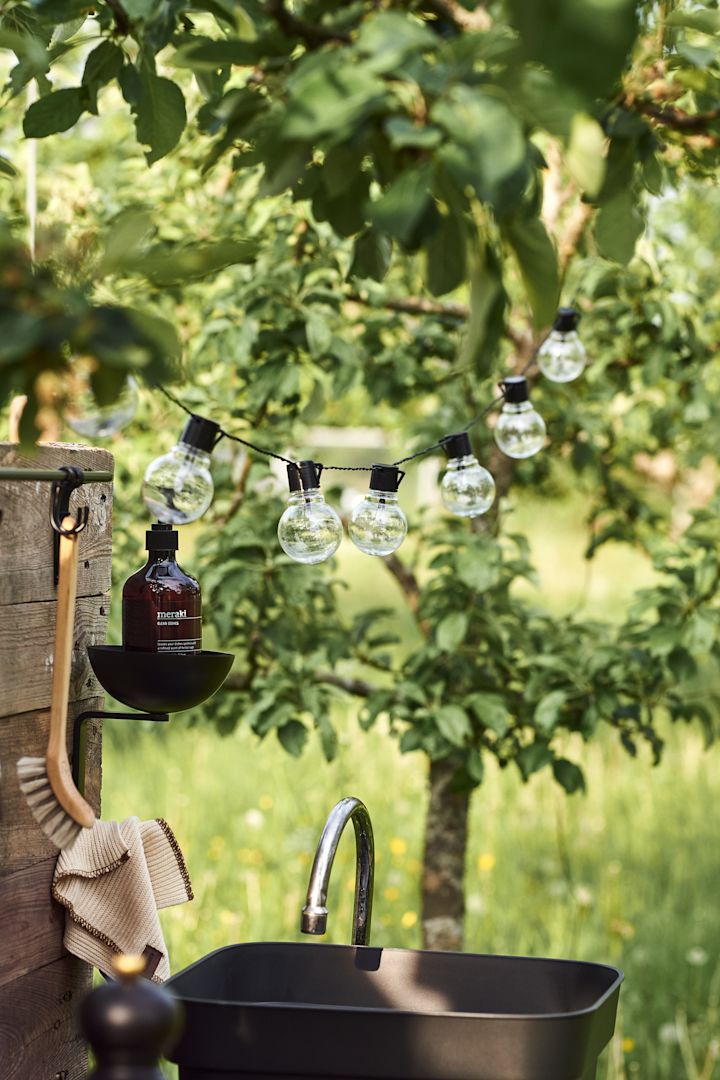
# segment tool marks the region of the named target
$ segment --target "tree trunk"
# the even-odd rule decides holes
[[[430,799],[426,824],[423,869],[422,917],[424,947],[436,950],[462,950],[463,946],[465,903],[464,898],[464,874],[468,829],[469,793],[457,793],[452,790],[453,767],[444,761],[431,761],[429,774],[430,786]]]

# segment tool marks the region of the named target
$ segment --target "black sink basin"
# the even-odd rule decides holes
[[[524,1080],[595,1080],[597,1058],[613,1034],[622,973],[613,967],[560,960],[299,943],[249,943],[218,950],[171,978],[167,985],[185,1006],[186,1020],[183,1036],[169,1058],[180,1065],[180,1080],[298,1080]]]

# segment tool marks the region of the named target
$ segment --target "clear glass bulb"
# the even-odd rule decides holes
[[[587,354],[584,346],[576,331],[562,332],[558,330],[552,330],[542,345],[538,353],[538,364],[543,374],[552,381],[559,383],[571,382],[581,375],[587,362]]]
[[[444,505],[451,513],[463,517],[473,517],[486,513],[493,504],[495,496],[495,485],[492,475],[480,464],[473,454],[448,460],[447,469],[441,483],[441,495]]]
[[[315,564],[326,560],[334,554],[340,543],[343,535],[342,522],[333,508],[326,503],[319,489],[312,488],[290,494],[287,506],[278,523],[278,538],[283,551],[295,561],[306,564]]]
[[[214,486],[210,468],[210,454],[186,443],[180,442],[167,454],[154,460],[147,468],[142,485],[142,497],[152,516],[162,523],[183,524],[196,520],[207,510],[213,498]]]
[[[371,555],[387,556],[398,548],[407,534],[407,520],[398,502],[397,493],[371,489],[362,501],[356,505],[351,514],[348,529],[351,540],[362,551]]]
[[[494,432],[495,441],[502,452],[511,458],[522,459],[531,457],[543,447],[546,436],[546,427],[542,418],[533,408],[528,400],[516,403],[506,402],[501,411]]]
[[[71,373],[69,399],[65,407],[64,416],[66,422],[73,431],[86,438],[106,438],[123,429],[133,420],[137,409],[138,399],[137,381],[128,375],[123,389],[115,401],[105,406],[98,405],[92,392],[88,371],[83,370],[80,366],[74,367]]]

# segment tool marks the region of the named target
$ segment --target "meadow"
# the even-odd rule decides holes
[[[473,798],[467,876],[466,948],[471,951],[571,957],[618,964],[626,972],[616,1035],[598,1070],[599,1080],[712,1080],[720,1071],[720,928],[718,896],[716,807],[720,796],[720,758],[693,729],[667,727],[664,760],[654,768],[646,756],[632,761],[608,733],[591,746],[570,742],[566,752],[584,766],[589,792],[568,798],[544,772],[523,785],[516,772],[489,767],[486,780]],[[104,761],[103,817],[163,816],[170,822],[186,855],[195,890],[194,902],[161,914],[174,971],[211,950],[241,940],[300,940],[299,917],[314,849],[329,809],[342,795],[355,794],[367,803],[374,823],[377,856],[373,943],[386,946],[420,947],[419,894],[423,824],[427,800],[424,759],[419,754],[403,755],[382,729],[359,733],[352,706],[339,700],[340,749],[336,760],[327,765],[314,741],[301,760],[290,759],[272,736],[262,744],[241,726],[227,738],[183,715],[167,725],[107,725]],[[558,611],[582,605],[588,613],[619,616],[633,588],[652,579],[652,570],[640,556],[619,546],[602,551],[589,573],[583,559],[582,506],[566,503],[542,510],[529,504],[517,511],[518,526],[528,522],[540,576],[536,599]],[[343,838],[331,884],[328,941],[349,941],[354,871],[352,834]],[[381,565],[348,552],[344,569],[355,593],[386,589]]]

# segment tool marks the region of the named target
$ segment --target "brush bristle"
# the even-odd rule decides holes
[[[45,758],[25,757],[18,761],[17,770],[21,790],[35,819],[45,834],[57,848],[62,849],[70,847],[81,831],[81,827],[60,805],[52,790],[47,773]]]

